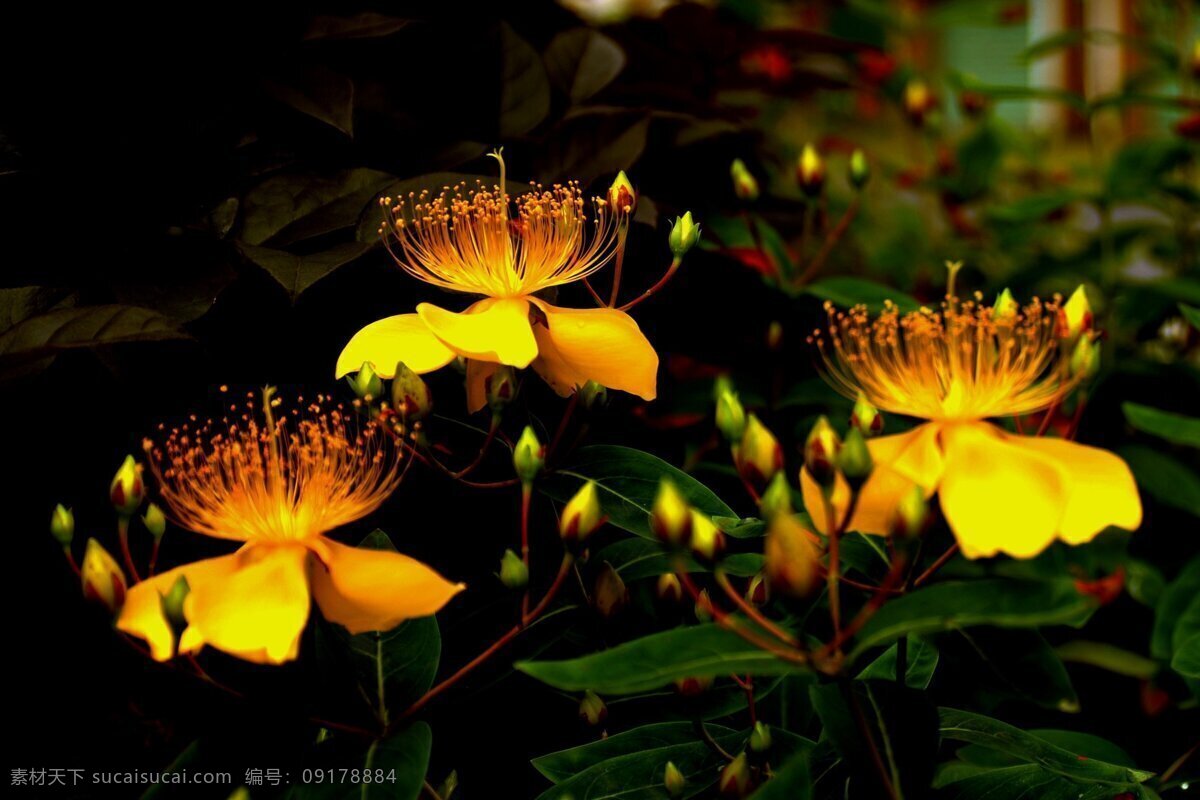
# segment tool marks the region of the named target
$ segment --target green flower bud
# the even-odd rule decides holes
[[[515,373],[511,366],[502,365],[484,379],[484,386],[488,407],[495,414],[500,414],[517,395],[517,382]]]
[[[820,194],[824,184],[826,175],[824,162],[816,149],[811,143],[807,143],[803,149],[797,165],[797,182],[804,193],[811,198],[815,197]]]
[[[608,393],[607,388],[593,380],[588,380],[579,390],[579,401],[585,410],[593,410],[602,408],[608,403]]]
[[[513,462],[515,470],[522,483],[527,485],[531,484],[544,467],[545,459],[545,447],[542,445],[532,427],[526,426],[513,451]]]
[[[596,578],[591,599],[593,606],[603,619],[609,619],[623,610],[630,600],[626,585],[614,567],[609,562],[604,562],[599,571]]]
[[[1081,376],[1082,380],[1087,380],[1095,376],[1099,372],[1101,355],[1099,343],[1088,336],[1081,336],[1071,354],[1069,365],[1071,376]]]
[[[75,520],[72,511],[59,503],[52,513],[50,524],[50,532],[54,539],[65,548],[71,545],[75,530]]]
[[[783,471],[782,470],[776,473],[761,496],[759,502],[760,512],[763,518],[769,521],[779,514],[789,514],[793,512],[791,488]]]
[[[711,622],[714,617],[712,601],[707,589],[703,589],[699,593],[695,602],[693,612],[695,617],[698,622],[703,623]]]
[[[590,726],[597,726],[603,723],[607,717],[607,706],[599,696],[592,691],[588,689],[581,700],[579,707],[579,717]]]
[[[83,594],[89,600],[100,603],[115,615],[123,605],[128,585],[123,570],[110,553],[93,538],[88,538],[80,572]]]
[[[701,230],[700,226],[694,223],[692,215],[689,210],[683,216],[676,219],[669,235],[669,246],[675,256],[680,258],[697,243],[700,237]]]
[[[506,588],[513,590],[522,590],[528,585],[529,573],[528,567],[521,558],[512,549],[507,549],[501,558],[499,574],[501,581]]]
[[[587,481],[565,505],[559,521],[559,529],[562,540],[572,547],[577,546],[587,539],[604,521],[595,481]]]
[[[429,415],[433,408],[433,400],[431,391],[421,376],[401,362],[397,364],[391,386],[391,395],[393,408],[404,420],[419,421]]]
[[[892,524],[894,535],[904,538],[915,538],[924,532],[929,523],[929,508],[923,490],[918,486],[914,485],[910,490],[902,494],[898,502]]]
[[[854,488],[860,487],[870,474],[873,468],[873,460],[862,431],[857,428],[851,428],[838,453],[837,464],[849,484]]]
[[[757,721],[753,727],[749,742],[750,751],[757,753],[762,753],[770,749],[773,743],[770,727],[761,721]]]
[[[758,182],[741,159],[736,159],[731,164],[730,171],[736,196],[740,199],[748,201],[756,200],[760,193]]]
[[[850,182],[855,188],[859,190],[863,189],[870,179],[870,166],[865,154],[861,149],[856,148],[852,153],[849,161],[848,170],[848,174]]]
[[[1082,334],[1092,331],[1094,316],[1084,286],[1080,284],[1061,308],[1059,315],[1058,334],[1060,338],[1073,340]]]
[[[1020,306],[1014,297],[1009,288],[1005,288],[998,296],[993,306],[993,318],[997,320],[1011,320],[1016,317],[1020,310]]]
[[[664,772],[663,785],[669,796],[674,800],[683,796],[686,786],[686,778],[676,765],[672,762],[668,761],[665,767]]]
[[[741,440],[734,453],[737,468],[744,480],[756,487],[762,487],[783,467],[783,451],[776,437],[754,414],[750,414]]]
[[[383,383],[371,362],[364,362],[360,370],[346,377],[347,382],[354,393],[357,397],[369,401],[380,398],[383,391]]]
[[[736,393],[731,389],[726,389],[717,396],[716,405],[716,425],[726,440],[732,443],[739,442],[744,435],[747,421],[746,413]]]
[[[608,203],[614,213],[627,215],[632,214],[636,206],[637,198],[637,193],[624,171],[620,171],[608,190]]]
[[[866,437],[877,435],[883,431],[884,425],[884,418],[881,412],[871,403],[863,392],[859,391],[856,401],[851,413],[850,422],[851,426],[859,431]]]
[[[712,563],[719,559],[725,548],[725,534],[721,532],[708,516],[693,509],[691,513],[691,534],[689,545],[694,556],[703,563]]]
[[[110,499],[115,510],[123,516],[132,516],[140,506],[145,496],[145,487],[141,472],[141,465],[136,462],[132,456],[127,456],[110,484]]]
[[[145,515],[141,518],[149,534],[156,539],[162,538],[166,530],[167,521],[163,511],[157,504],[152,502],[148,504]]]
[[[805,466],[816,483],[825,488],[832,487],[836,478],[838,456],[841,446],[840,438],[826,416],[820,416],[807,437],[804,449]]]
[[[747,796],[753,787],[753,777],[749,765],[746,753],[742,752],[723,768],[718,779],[718,790],[723,797],[742,798]]]
[[[760,573],[752,577],[747,587],[744,598],[749,604],[760,607],[766,604],[770,598],[769,586],[764,574]]]
[[[177,638],[189,624],[184,613],[184,603],[190,591],[190,586],[185,576],[180,575],[166,592],[160,594],[160,602],[163,613]]]
[[[690,505],[672,482],[664,477],[661,482],[651,509],[650,520],[652,530],[660,540],[669,545],[677,547],[683,546],[691,539],[692,529],[692,515]]]

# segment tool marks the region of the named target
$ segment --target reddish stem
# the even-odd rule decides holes
[[[118,518],[118,536],[120,549],[125,566],[129,573],[134,583],[140,582],[141,578],[132,557],[128,539],[130,517],[121,513]]]
[[[739,609],[758,625],[778,638],[783,643],[795,647],[799,645],[795,636],[767,618],[756,608],[738,593],[731,584],[726,573],[719,568],[715,573],[715,578],[718,584]]]
[[[941,555],[936,559],[934,563],[916,578],[912,583],[914,587],[920,585],[943,567],[959,550],[959,544],[956,542]]]
[[[677,271],[682,262],[681,257],[675,256],[668,269],[658,281],[641,295],[628,303],[619,307],[619,310],[626,312],[650,297],[663,288],[671,279]]]

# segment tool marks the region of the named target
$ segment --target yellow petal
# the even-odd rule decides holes
[[[434,614],[465,586],[460,583],[450,583],[431,568],[410,557],[391,551],[351,547],[321,536],[311,544],[320,563],[314,564],[312,572],[313,595],[326,619],[344,626],[352,633],[390,629],[407,619]]]
[[[161,607],[161,597],[170,590],[180,576],[185,577],[189,585],[189,593],[199,591],[209,591],[214,584],[218,585],[238,569],[239,557],[235,554],[193,562],[147,579],[130,588],[122,612],[117,621],[117,629],[141,638],[147,642],[153,658],[162,662],[174,656],[174,645],[172,633]]]
[[[192,573],[188,572],[190,591],[184,603],[184,614],[189,624],[180,638],[180,652],[192,652],[208,645],[249,661],[276,664],[295,658],[310,609],[310,600],[307,573],[308,551],[302,544],[250,544],[226,559],[233,560],[233,569],[221,574],[211,573],[192,586]]]
[[[372,362],[377,374],[384,378],[393,378],[398,362],[403,362],[416,373],[425,373],[441,368],[454,359],[455,353],[435,337],[417,314],[406,314],[381,319],[361,329],[349,341],[338,358],[335,377],[340,377],[360,369],[364,362]]]
[[[1072,545],[1089,541],[1110,525],[1134,531],[1142,524],[1142,506],[1134,478],[1123,460],[1110,452],[1060,439],[1031,437],[1009,437],[1010,442],[1038,452],[1056,461],[1069,478],[1070,491],[1059,533],[1060,538]]]
[[[877,465],[863,486],[852,518],[845,530],[878,535],[890,535],[893,519],[899,499],[914,485],[912,481],[883,465]],[[806,509],[818,530],[827,534],[830,527],[828,513],[821,488],[804,467],[800,475],[801,489]],[[832,519],[841,520],[847,512],[850,498],[850,489],[844,478],[839,474],[836,479],[833,495],[830,500],[833,510]],[[926,490],[929,495],[933,490]]]
[[[469,359],[497,362],[520,368],[527,367],[539,353],[529,320],[529,304],[525,298],[488,298],[475,304],[462,313],[452,312],[427,303],[417,306],[417,312],[433,334],[446,346]]]
[[[500,365],[496,363],[471,359],[467,361],[465,381],[467,394],[467,406],[468,412],[473,413],[483,408],[487,403],[487,397],[486,380],[499,369]]]
[[[990,424],[976,422],[947,425],[942,429],[945,452],[945,472],[939,491],[943,512],[965,555],[969,558],[992,556],[1002,552],[1018,558],[1029,558],[1038,554],[1054,540],[1064,516],[1070,486],[1069,479],[1057,462],[1034,449],[1021,445]]]
[[[575,309],[559,308],[532,297],[533,302],[544,312],[547,324],[534,326],[540,354],[533,368],[561,395],[565,396],[592,379],[604,387],[628,392],[647,400],[655,399],[658,356],[633,319],[625,312],[609,308]]]
[[[940,440],[940,425],[927,423],[903,433],[875,438],[868,440],[868,446],[875,464],[887,466],[893,471],[931,492],[935,489],[941,479],[945,466]]]
[[[799,478],[805,509],[819,532],[826,534],[843,518],[848,508],[850,497],[849,486],[841,475],[837,476],[833,493],[827,502],[822,489],[809,473],[806,467],[802,467]]]

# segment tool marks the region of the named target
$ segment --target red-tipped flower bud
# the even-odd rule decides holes
[[[81,581],[84,598],[103,604],[113,614],[119,611],[124,602],[128,583],[123,570],[110,553],[93,538],[89,537],[81,567]]]
[[[664,478],[661,482],[650,513],[651,528],[657,537],[666,544],[676,547],[685,546],[691,538],[692,530],[692,511],[690,506],[673,482]]]
[[[572,547],[576,547],[587,539],[603,522],[603,515],[595,481],[587,481],[565,505],[559,521],[559,530],[563,541]]]
[[[778,515],[769,526],[764,547],[765,572],[772,591],[794,597],[804,597],[810,594],[819,582],[819,565],[818,554],[813,543],[815,536],[803,526],[794,514]]]
[[[120,515],[128,517],[133,515],[143,502],[145,495],[145,486],[142,476],[142,469],[132,456],[127,456],[119,469],[110,485],[110,499],[114,508]]]

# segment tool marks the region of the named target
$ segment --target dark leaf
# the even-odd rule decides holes
[[[538,757],[531,762],[538,771],[553,783],[559,783],[604,761],[620,756],[674,745],[698,743],[700,739],[694,723],[688,722],[665,722],[647,725],[606,737],[597,741]],[[710,735],[718,738],[733,735],[736,731],[719,725],[708,725],[707,729]]]
[[[370,246],[360,242],[345,242],[324,251],[308,255],[295,255],[286,251],[242,244],[238,247],[245,257],[269,273],[284,289],[293,302],[312,285],[370,250]]]
[[[1137,429],[1176,444],[1200,447],[1200,419],[1157,409],[1151,407],[1126,401],[1122,406],[1126,419]]]
[[[907,648],[907,668],[905,676],[905,684],[914,689],[924,689],[928,688],[939,661],[939,653],[935,646],[926,639],[909,636]],[[856,677],[861,680],[895,680],[899,643],[890,647],[870,664]]]
[[[277,247],[353,227],[358,223],[363,207],[382,189],[395,180],[394,176],[376,170],[356,168],[325,176],[294,174],[277,175],[265,180],[245,195],[242,201],[242,222],[238,238],[247,244]]]
[[[541,59],[531,45],[518,34],[506,23],[501,23],[499,31],[500,41],[500,98],[498,118],[498,130],[500,138],[505,139],[524,135],[539,125],[550,110],[550,85]]]
[[[104,305],[57,310],[27,318],[0,335],[0,367],[7,369],[70,350],[94,348],[126,343],[186,339],[190,337],[168,318],[150,309],[120,305]]]
[[[1130,466],[1140,488],[1161,503],[1200,516],[1200,476],[1184,464],[1157,450],[1139,445],[1128,445],[1118,449],[1118,453]]]
[[[547,71],[552,82],[573,101],[577,103],[587,99],[607,86],[624,68],[626,59],[623,51],[618,44],[609,37],[590,28],[577,28],[559,33],[550,43],[544,55]]]
[[[363,12],[347,17],[331,16],[318,16],[313,19],[303,36],[304,41],[339,40],[384,37],[396,33],[408,25],[408,20],[389,16],[375,12]]]
[[[881,284],[860,278],[850,277],[829,277],[817,281],[805,287],[805,292],[818,298],[829,301],[840,307],[847,308],[860,304],[867,306],[869,310],[876,312],[882,309],[888,299],[903,312],[912,311],[920,307],[920,303],[910,296]]]
[[[419,721],[384,739],[374,741],[363,751],[358,740],[331,740],[327,745],[319,746],[311,760],[313,768],[372,770],[372,782],[358,782],[293,783],[288,795],[289,800],[417,800],[423,789],[432,746],[431,730],[425,722]]]
[[[286,80],[269,80],[264,82],[265,88],[274,98],[300,112],[336,129],[349,136],[353,136],[354,83],[351,79],[323,67],[312,67]]]
[[[545,181],[576,179],[586,185],[599,176],[630,168],[640,157],[646,145],[650,119],[641,112],[600,110],[570,115],[555,128],[547,145],[538,155],[536,163],[538,173]]]

